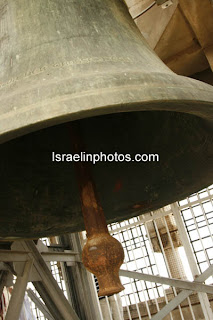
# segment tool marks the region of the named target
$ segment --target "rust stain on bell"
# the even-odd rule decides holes
[[[115,191],[115,193],[120,191],[121,190],[123,185],[121,180],[118,180],[115,184],[113,191],[114,193]]]

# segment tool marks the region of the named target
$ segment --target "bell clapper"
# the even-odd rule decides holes
[[[91,174],[90,165],[86,162],[75,162],[76,173],[79,186],[82,210],[87,236],[87,241],[83,249],[82,256],[83,263],[86,268],[97,277],[99,285],[99,296],[111,295],[122,291],[124,288],[119,279],[119,270],[124,258],[124,254],[123,249],[119,241],[118,241],[109,234],[103,209],[98,198],[94,182]],[[73,144],[73,151],[76,153],[83,151],[83,144],[81,140],[80,131],[76,124],[70,124],[71,133],[71,137]]]

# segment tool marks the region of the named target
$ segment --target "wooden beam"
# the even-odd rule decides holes
[[[201,46],[213,71],[213,8],[209,0],[192,0],[188,1],[184,0],[179,0],[179,5],[182,12],[188,21],[198,40]]]

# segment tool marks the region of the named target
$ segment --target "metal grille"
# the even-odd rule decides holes
[[[187,260],[188,248],[186,243],[182,243],[177,225],[171,206],[168,206],[159,210],[119,223],[115,223],[108,226],[111,234],[122,243],[125,253],[125,261],[121,268],[132,271],[165,277],[193,280],[193,262],[189,264]],[[201,273],[207,269],[213,262],[212,236],[213,230],[213,208],[212,204],[213,192],[213,186],[201,191],[174,205],[178,211],[178,214],[182,213],[184,225],[184,229],[179,225],[182,229],[180,234],[184,233],[189,236],[190,244],[193,249],[192,253],[196,258],[197,265]],[[162,285],[155,282],[151,282],[121,277],[121,281],[125,288],[120,294],[122,301],[123,310],[122,319],[141,319],[145,317],[150,319],[176,296],[180,290],[166,285]],[[176,310],[172,312],[168,315],[168,319],[200,319],[206,315],[211,313],[208,297],[206,296],[200,308],[201,298],[195,292],[188,298],[184,300],[181,305],[177,305]],[[212,284],[212,278],[209,278],[205,283]],[[112,320],[113,318],[112,310],[108,309],[108,315],[111,311]],[[103,318],[108,319],[105,312]],[[205,314],[205,308],[209,309]],[[209,297],[212,301],[213,297]]]
[[[197,193],[192,195],[184,200],[179,202],[179,206],[181,211],[183,220],[192,246],[193,250],[200,272],[204,272],[213,262],[213,199],[213,184],[208,189],[204,189]],[[213,283],[213,278],[211,276],[205,283]]]
[[[121,242],[123,247],[125,251],[125,262],[122,268],[127,270],[143,272],[152,274],[156,275],[159,274],[159,270],[155,255],[154,254],[148,232],[145,224],[141,224],[139,217],[122,222],[121,224],[117,223],[108,227],[114,237]],[[123,278],[122,282],[125,286],[125,291],[121,294],[123,306],[133,304],[137,302],[143,302],[151,299],[155,299],[164,296],[164,291],[161,285],[149,282],[145,282],[137,280],[132,280],[127,278]],[[169,275],[168,274],[165,263],[161,256],[157,257],[161,260],[161,269],[165,277]],[[135,226],[129,228],[129,224],[130,225],[136,223],[140,223],[139,225]],[[114,232],[113,230],[118,230],[125,226],[125,230],[117,231]]]
[[[166,277],[170,279],[174,278],[193,281],[193,279],[208,268],[213,262],[213,251],[212,247],[213,241],[213,185],[191,196],[186,199],[153,212],[148,213],[119,223],[114,223],[108,226],[110,232],[115,238],[121,242],[125,253],[125,261],[121,268],[124,270],[135,271],[141,274],[152,276]],[[121,280],[125,290],[119,294],[99,300],[97,299],[100,320],[113,320],[162,319],[186,319],[188,320],[213,319],[210,303],[213,299],[213,295],[202,293],[191,292],[191,294],[186,295],[177,304],[175,298],[179,299],[181,289],[177,287],[159,282],[155,280],[146,281],[130,277],[122,276]],[[61,288],[64,289],[63,285],[64,281],[59,269],[57,262],[51,262],[51,268],[53,273]],[[210,276],[205,284],[212,284],[213,280]],[[37,319],[42,320],[46,318],[37,315]],[[89,275],[94,283],[94,278],[90,273]],[[47,245],[51,244],[46,242]]]
[[[163,246],[156,222],[151,215],[150,216],[145,223],[140,222],[143,217],[139,217],[128,220],[120,224],[114,224],[109,227],[111,234],[122,243],[125,253],[125,261],[122,269],[141,272],[153,275],[160,275],[168,277],[170,272]],[[162,296],[166,303],[167,302],[172,292],[168,292],[169,286],[161,285],[156,283],[121,277],[122,284],[125,286],[125,290],[121,293],[122,305],[125,306],[124,311],[124,319],[130,319],[134,318],[141,319],[146,316],[151,319],[152,314],[160,310],[159,304],[162,302]],[[150,224],[152,224],[156,233],[158,244],[162,246],[162,252],[154,252],[152,237],[154,236],[149,232]],[[134,225],[131,228],[130,225]]]

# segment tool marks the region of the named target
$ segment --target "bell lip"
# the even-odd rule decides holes
[[[174,84],[169,87],[164,85],[160,86],[152,85],[127,85],[119,87],[104,88],[91,91],[86,91],[76,95],[59,96],[57,99],[44,99],[44,101],[29,105],[19,109],[0,115],[0,144],[38,130],[68,122],[96,116],[116,113],[142,111],[160,111],[183,112],[203,118],[209,122],[213,122],[213,90],[212,86],[193,79],[187,79],[185,77],[174,75],[185,80],[186,87],[175,86]],[[199,83],[203,88],[199,88]],[[196,85],[193,89],[193,83]],[[150,100],[150,91],[152,98]]]

